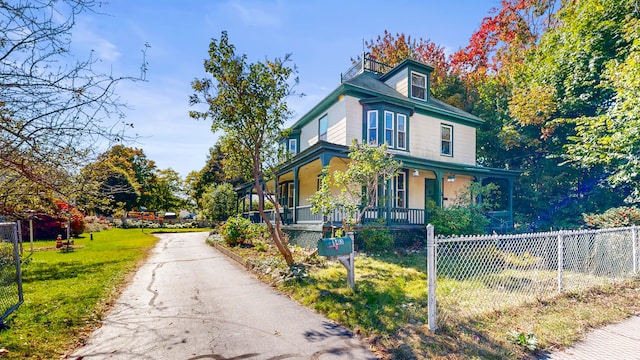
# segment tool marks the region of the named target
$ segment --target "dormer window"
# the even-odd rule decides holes
[[[427,79],[425,75],[415,72],[411,72],[411,97],[417,99],[426,100],[426,95]]]

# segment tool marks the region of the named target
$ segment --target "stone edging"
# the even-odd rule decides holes
[[[221,245],[215,242],[211,242],[215,248],[230,258],[246,268],[249,268],[248,263],[245,259]]]

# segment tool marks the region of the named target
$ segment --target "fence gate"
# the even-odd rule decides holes
[[[23,301],[22,280],[20,265],[19,245],[18,236],[18,225],[15,223],[0,222],[0,328],[5,320],[14,310],[16,310]]]

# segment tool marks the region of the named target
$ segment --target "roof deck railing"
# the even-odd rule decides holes
[[[345,82],[362,73],[366,71],[376,74],[383,74],[387,72],[392,69],[392,66],[378,61],[374,59],[371,55],[364,55],[361,59],[344,73],[341,73],[341,82]]]

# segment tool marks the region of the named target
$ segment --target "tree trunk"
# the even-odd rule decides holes
[[[280,227],[281,222],[279,221],[278,206],[274,206],[275,217],[276,219],[275,224],[268,219],[264,211],[264,193],[261,185],[259,181],[255,181],[256,192],[257,192],[259,199],[259,212],[262,219],[271,233],[273,241],[279,251],[286,261],[287,265],[292,266],[294,263],[293,255],[284,240],[284,236]]]

